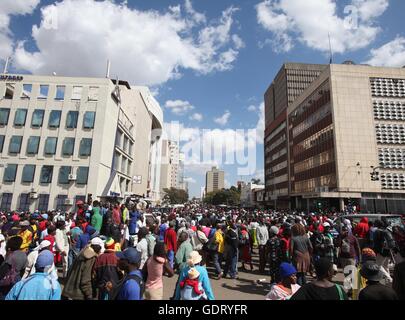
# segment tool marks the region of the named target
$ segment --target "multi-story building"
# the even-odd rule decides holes
[[[218,168],[216,167],[212,167],[212,170],[207,172],[206,175],[206,186],[205,190],[206,194],[210,192],[216,191],[224,189],[224,180],[225,174],[224,176],[224,171],[218,170]]]
[[[247,207],[251,208],[256,206],[256,193],[260,190],[264,190],[264,185],[260,185],[249,182],[250,183],[242,183],[241,188],[240,201],[240,205],[243,207]]]
[[[266,92],[264,97],[265,105],[265,139],[264,143],[265,153],[265,185],[266,193],[265,198],[267,205],[274,207],[288,208],[290,203],[289,194],[289,175],[287,134],[287,109],[295,100],[320,74],[326,67],[326,65],[291,63],[285,63]]]
[[[59,209],[70,210],[77,200],[99,199],[112,197],[123,198],[127,194],[145,195],[147,191],[148,170],[151,130],[155,127],[162,127],[163,119],[161,108],[157,105],[154,110],[145,100],[152,99],[147,89],[141,90],[132,87],[126,82],[113,80],[106,78],[79,78],[5,74],[0,76],[0,178],[1,210],[42,210]]]
[[[288,107],[288,123],[290,158],[290,171],[291,183],[290,188],[293,205],[299,208],[314,210],[317,206],[341,209],[350,204],[359,207],[361,211],[403,213],[405,209],[405,68],[385,68],[348,64],[337,65],[332,64]],[[377,175],[370,175],[374,171],[379,175],[379,179],[371,179]]]

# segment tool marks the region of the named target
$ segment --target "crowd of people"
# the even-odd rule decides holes
[[[405,231],[403,225],[390,225],[387,220],[368,221],[365,217],[357,225],[353,219],[338,219],[339,213],[308,213],[287,211],[231,209],[193,204],[187,204],[181,208],[166,210],[151,208],[143,201],[111,202],[101,203],[97,201],[86,203],[79,201],[74,212],[16,212],[0,213],[0,300],[164,300],[164,277],[177,277],[171,300],[211,300],[225,298],[214,294],[211,283],[225,278],[237,279],[241,270],[248,272],[254,271],[252,255],[258,253],[258,274],[268,275],[269,291],[263,298],[269,300],[388,300],[405,299]],[[339,268],[346,277],[343,287],[333,281]]]

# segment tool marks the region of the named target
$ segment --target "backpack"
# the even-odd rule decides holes
[[[138,284],[140,288],[140,297],[142,298],[143,295],[145,290],[145,283],[143,279],[137,275],[127,275],[127,276],[120,280],[117,284],[112,290],[109,295],[109,300],[117,300],[118,297],[125,283],[129,280],[135,280]]]

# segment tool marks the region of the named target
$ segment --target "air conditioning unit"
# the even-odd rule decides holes
[[[77,178],[77,176],[73,174],[69,174],[68,179],[71,181],[75,181]]]
[[[72,205],[73,203],[72,199],[70,199],[68,198],[64,200],[64,205]]]
[[[35,192],[31,192],[30,195],[30,199],[38,199],[38,194]]]

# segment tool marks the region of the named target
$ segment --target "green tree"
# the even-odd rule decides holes
[[[253,184],[260,184],[261,180],[261,179],[252,178],[251,181]]]
[[[163,191],[165,192],[165,195],[163,199],[164,202],[170,204],[183,204],[187,202],[189,197],[188,193],[185,190],[173,188],[167,189],[166,187]]]
[[[240,193],[237,189],[237,188],[233,186],[229,189],[224,189],[208,193],[205,197],[204,200],[205,203],[215,205],[219,205],[223,204],[231,206],[236,206],[240,204]]]

